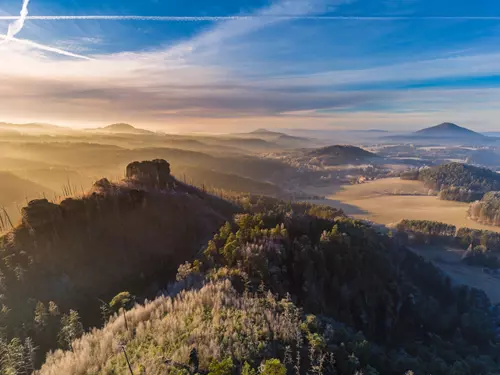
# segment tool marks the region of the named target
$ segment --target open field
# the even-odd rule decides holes
[[[467,285],[484,291],[488,296],[493,304],[500,303],[500,276],[489,275],[483,272],[482,268],[478,267],[472,267],[461,263],[461,258],[465,250],[451,248],[446,246],[419,246],[409,248],[414,252],[433,262],[449,276],[455,283]]]
[[[428,195],[429,189],[424,187],[420,181],[407,181],[396,178],[389,178],[357,185],[323,187],[319,188],[313,187],[307,189],[307,193],[326,197],[326,199],[314,202],[320,204],[324,204],[343,209],[348,215],[358,218],[366,219],[376,223],[385,224],[395,223],[403,219],[439,221],[461,227],[490,230],[500,232],[500,227],[489,226],[480,224],[467,218],[468,203],[465,203],[439,200],[436,196]]]

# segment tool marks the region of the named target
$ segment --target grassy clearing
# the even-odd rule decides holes
[[[348,215],[358,218],[367,219],[376,223],[385,224],[395,223],[403,219],[436,221],[454,225],[458,227],[466,227],[500,232],[500,227],[489,226],[478,223],[467,218],[467,210],[469,205],[465,203],[439,200],[436,196],[429,196],[429,189],[424,187],[421,181],[405,181],[398,178],[383,179],[363,184],[343,186],[340,190],[337,186],[322,188],[311,188],[307,192],[327,197],[326,199],[315,203],[320,203],[342,208]]]

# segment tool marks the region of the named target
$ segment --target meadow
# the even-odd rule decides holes
[[[308,193],[325,197],[325,199],[314,202],[318,204],[324,204],[344,209],[345,213],[356,218],[369,220],[381,224],[390,224],[398,222],[403,219],[437,221],[461,227],[466,227],[500,232],[500,227],[484,225],[467,218],[468,203],[440,200],[419,181],[407,181],[396,178],[387,178],[356,185],[317,187],[307,189]]]

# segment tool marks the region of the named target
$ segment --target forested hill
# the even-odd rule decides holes
[[[473,201],[481,198],[486,192],[500,190],[500,175],[489,169],[454,162],[430,168],[427,168],[405,174],[402,178],[413,179],[418,179],[422,181],[429,187],[442,192],[441,197],[443,199],[463,201]]]
[[[365,150],[359,147],[347,145],[335,145],[316,149],[308,152],[308,156],[323,159],[327,163],[331,165],[336,164],[356,164],[369,161],[378,158],[378,155]]]
[[[133,373],[160,374],[173,373],[194,374],[256,374],[315,373],[344,375],[361,374],[428,374],[491,374],[499,368],[499,353],[489,301],[482,292],[464,287],[454,287],[449,279],[431,264],[411,252],[399,247],[395,240],[378,234],[368,225],[345,217],[331,208],[284,203],[273,199],[248,196],[234,199],[244,212],[222,226],[195,261],[182,264],[178,270],[176,284],[171,286],[165,296],[115,316],[100,330],[96,330],[73,342],[71,351],[60,351],[50,354],[39,375],[72,373],[126,374],[129,368],[123,353],[128,355]]]

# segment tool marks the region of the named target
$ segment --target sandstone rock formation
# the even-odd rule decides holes
[[[143,187],[151,187],[159,189],[168,189],[172,187],[175,180],[170,173],[170,165],[166,160],[160,159],[156,159],[151,161],[134,162],[129,164],[126,169],[126,178],[130,181]]]

